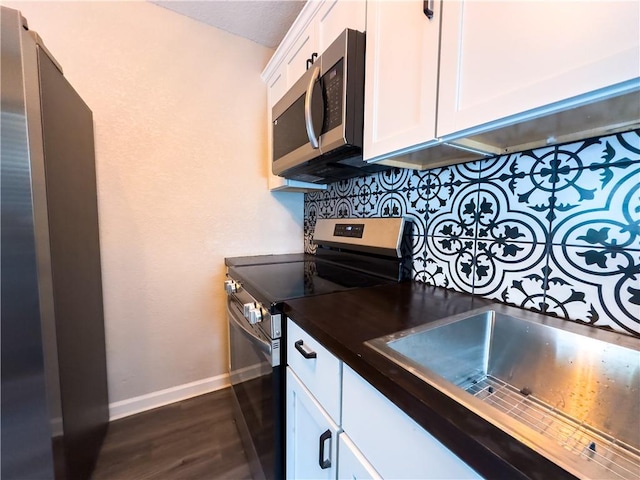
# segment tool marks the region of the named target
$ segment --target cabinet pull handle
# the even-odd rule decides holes
[[[434,0],[424,0],[423,3],[423,11],[426,16],[431,20],[434,16],[433,3]]]
[[[314,52],[309,59],[306,60],[306,70],[310,70],[308,69],[314,64],[315,60],[318,56],[318,54]]]
[[[294,343],[294,347],[300,352],[305,359],[312,359],[317,357],[317,355],[315,351],[309,350],[304,347],[303,340],[299,340]]]
[[[330,457],[325,460],[325,453],[324,449],[326,440],[329,440],[329,456],[331,449],[331,441],[332,433],[328,428],[319,438],[319,465],[321,469],[326,469],[331,467],[331,462]]]
[[[319,142],[314,129],[311,109],[312,97],[314,86],[320,75],[320,67],[315,67],[310,79],[307,89],[305,97],[304,111],[305,115],[305,125],[309,141],[313,149],[319,149]]]

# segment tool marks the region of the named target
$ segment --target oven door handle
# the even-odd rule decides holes
[[[267,355],[271,356],[272,352],[272,348],[270,343],[264,340],[258,336],[250,329],[244,324],[244,318],[241,320],[238,319],[232,310],[228,301],[227,306],[228,315],[230,319],[250,341],[256,345]]]

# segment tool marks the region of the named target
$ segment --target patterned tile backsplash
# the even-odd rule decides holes
[[[478,295],[532,310],[640,336],[640,130],[497,157],[426,171],[396,169],[331,184],[327,190],[305,194],[304,217],[305,251],[314,252],[312,237],[316,219],[382,216],[405,216],[413,222],[413,277],[416,281]]]

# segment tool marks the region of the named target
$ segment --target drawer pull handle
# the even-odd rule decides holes
[[[329,440],[329,454],[331,450],[331,439],[332,435],[329,429],[322,433],[319,439],[319,465],[321,469],[326,469],[331,467],[331,462],[330,458],[325,459],[325,453],[324,449],[326,440]]]
[[[305,359],[312,359],[317,357],[317,353],[304,347],[303,340],[297,340],[294,345],[296,349],[299,353],[300,352]]]

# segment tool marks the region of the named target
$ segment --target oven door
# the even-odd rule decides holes
[[[243,315],[241,306],[233,296],[228,296],[227,305],[229,328],[229,368],[235,407],[236,422],[246,451],[254,479],[263,479],[282,478],[284,465],[283,434],[283,406],[282,399],[283,383],[282,368],[279,364],[280,347],[280,339],[272,340],[263,333],[260,329],[250,325]]]

